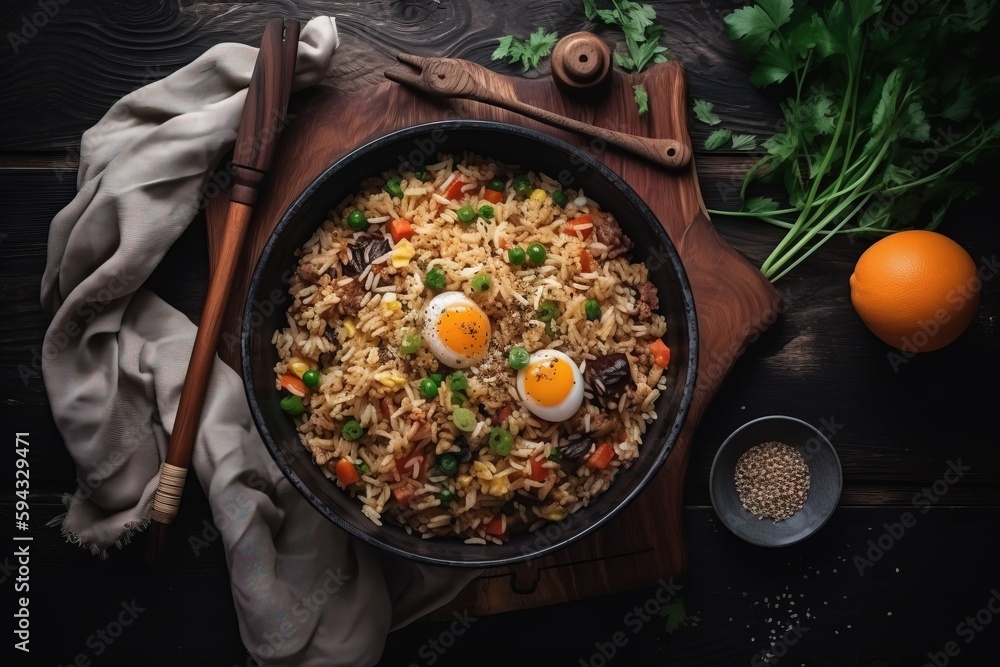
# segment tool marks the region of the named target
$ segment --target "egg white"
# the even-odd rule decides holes
[[[531,354],[528,365],[518,371],[516,383],[517,391],[523,405],[531,412],[539,418],[552,422],[561,422],[569,419],[578,411],[582,404],[584,397],[584,379],[578,365],[566,354],[557,350],[545,349]],[[552,358],[559,359],[567,364],[573,371],[573,386],[559,405],[552,406],[545,406],[541,405],[525,392],[525,379],[528,369],[537,362]]]
[[[489,319],[478,305],[461,292],[451,291],[441,293],[432,298],[425,310],[422,334],[430,350],[442,365],[452,368],[467,368],[482,361],[485,357],[488,350],[488,344],[483,346],[482,350],[467,355],[456,352],[443,343],[438,332],[440,319],[446,310],[453,306],[464,305],[479,312],[487,323]]]

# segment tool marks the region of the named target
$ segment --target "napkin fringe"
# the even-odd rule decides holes
[[[107,560],[109,556],[108,549],[92,542],[87,542],[77,533],[68,528],[64,523],[74,494],[64,493],[61,499],[67,511],[56,516],[46,523],[46,527],[59,527],[61,536],[68,542],[90,551],[92,555],[98,556],[102,560]],[[125,522],[122,528],[122,532],[113,544],[119,551],[129,544],[133,536],[137,533],[144,531],[150,525],[150,519],[146,518],[137,520]]]

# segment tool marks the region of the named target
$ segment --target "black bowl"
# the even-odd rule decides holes
[[[788,546],[800,542],[816,532],[830,519],[838,504],[842,488],[842,469],[836,450],[822,432],[806,422],[790,416],[772,415],[752,420],[733,432],[724,442],[714,458],[710,473],[710,496],[718,517],[733,533],[751,544],[767,547]],[[758,518],[743,507],[734,481],[735,470],[740,457],[752,447],[767,441],[779,441],[797,449],[804,459],[810,470],[810,488],[804,506],[792,516],[779,522]]]
[[[257,428],[281,471],[320,513],[356,537],[398,555],[430,564],[478,567],[506,565],[531,559],[564,547],[596,529],[627,505],[657,473],[669,454],[684,422],[694,392],[698,345],[694,303],[686,274],[675,248],[650,209],[620,177],[585,152],[544,134],[513,125],[475,121],[441,121],[408,128],[373,140],[341,158],[314,180],[286,211],[269,238],[252,275],[243,318],[241,336],[242,369],[249,403]],[[295,250],[304,244],[337,205],[358,188],[362,179],[400,168],[405,161],[413,165],[436,161],[437,153],[468,151],[558,178],[566,188],[580,189],[615,215],[635,245],[633,260],[648,262],[651,280],[659,290],[661,309],[669,324],[665,339],[673,354],[666,374],[668,388],[657,402],[657,418],[648,428],[639,456],[628,470],[622,471],[608,490],[587,506],[558,522],[531,533],[513,534],[506,544],[468,545],[456,538],[422,539],[387,521],[379,528],[361,513],[361,504],[340,489],[314,464],[290,420],[281,409],[272,371],[279,357],[271,342],[274,331],[285,326],[284,310],[289,306],[288,281],[296,266]]]

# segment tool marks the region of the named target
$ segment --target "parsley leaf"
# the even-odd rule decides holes
[[[539,27],[529,35],[527,40],[521,41],[514,37],[509,35],[498,38],[498,46],[491,56],[491,60],[509,59],[509,65],[520,61],[525,71],[536,68],[542,58],[550,55],[558,39],[558,32],[546,32],[544,28]]]
[[[641,72],[648,64],[666,62],[670,56],[669,49],[660,43],[662,27],[656,24],[656,11],[652,6],[629,0],[612,0],[612,9],[598,9],[595,0],[583,0],[584,11],[587,19],[592,21],[599,20],[607,25],[619,27],[625,40],[626,52],[615,50],[613,56],[615,64],[627,71]],[[642,98],[636,91],[636,102],[641,116],[648,111],[648,96],[644,91]]]
[[[646,114],[648,111],[648,94],[644,84],[638,84],[633,86],[634,96],[635,101],[638,107],[638,112],[640,116]]]
[[[666,618],[666,631],[671,634],[682,626],[687,618],[685,607],[681,598],[673,598],[664,604],[659,611],[659,616]]]
[[[713,104],[703,99],[694,99],[693,112],[698,120],[709,125],[716,125],[722,121],[713,111]]]
[[[731,136],[732,144],[732,148],[738,150],[752,150],[757,147],[756,136],[748,134],[735,134]]]
[[[705,140],[705,148],[708,150],[715,150],[727,142],[733,134],[729,129],[717,129]]]

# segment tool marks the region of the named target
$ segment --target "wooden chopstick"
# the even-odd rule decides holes
[[[165,547],[166,528],[177,515],[192,454],[228,301],[259,189],[268,170],[287,109],[296,60],[300,23],[276,18],[267,23],[250,83],[233,154],[234,183],[217,260],[209,285],[165,458],[161,467],[161,476],[152,505],[147,546],[147,562],[156,562]]]

